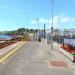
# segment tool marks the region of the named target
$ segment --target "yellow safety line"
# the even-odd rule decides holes
[[[0,63],[1,63],[11,55],[17,51],[22,45],[26,43],[25,41],[24,43],[20,45],[14,49],[2,58],[0,59]]]

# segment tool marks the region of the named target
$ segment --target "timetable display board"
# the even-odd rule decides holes
[[[64,40],[64,44],[68,44],[74,46],[75,46],[75,38],[65,38]]]

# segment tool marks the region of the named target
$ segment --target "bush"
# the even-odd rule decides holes
[[[70,54],[73,54],[71,55],[75,56],[75,52],[74,52]]]

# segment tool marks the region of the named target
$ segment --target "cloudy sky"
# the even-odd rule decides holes
[[[0,0],[0,31],[10,30],[14,30],[21,27],[30,28],[38,28],[37,18],[38,20],[39,18],[39,27],[40,29],[43,28],[43,24],[46,24],[46,28],[49,29],[50,29],[51,25],[51,18],[52,12],[51,14],[52,10],[51,12],[52,8],[51,10],[52,6],[52,4],[51,0]],[[53,25],[54,23],[54,28],[60,28],[62,29],[67,28],[71,29],[69,28],[75,28],[75,0],[54,0],[54,15],[53,19],[54,19],[53,23],[54,21]]]

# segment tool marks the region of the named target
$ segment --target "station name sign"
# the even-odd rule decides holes
[[[75,39],[74,38],[70,38],[69,40],[69,38],[65,38],[64,40],[64,44],[68,44],[74,46],[75,46]]]

